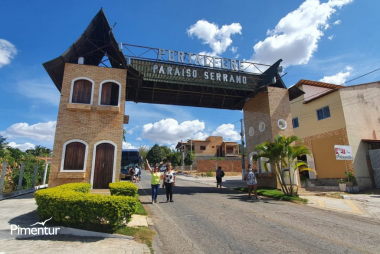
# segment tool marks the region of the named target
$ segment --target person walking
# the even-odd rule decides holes
[[[163,178],[161,173],[159,171],[159,167],[157,166],[154,167],[154,170],[152,170],[147,159],[146,160],[146,167],[150,172],[152,177],[151,181],[152,193],[152,204],[157,203],[158,203],[157,198],[158,193],[160,184],[160,180]]]
[[[246,180],[248,187],[248,193],[249,199],[251,198],[252,188],[254,188],[254,190],[255,198],[258,199],[257,194],[257,180],[254,172],[251,165],[248,165],[248,170],[245,174],[245,175],[244,179]]]
[[[133,184],[134,176],[134,170],[132,166],[130,166],[128,171],[129,171],[130,176],[130,180]]]
[[[175,186],[176,175],[172,168],[171,164],[168,163],[166,166],[166,172],[164,173],[163,180],[163,187],[165,187],[166,191],[167,202],[174,202],[173,199],[173,186]]]
[[[138,177],[140,169],[139,169],[137,165],[134,172],[134,177],[135,183],[138,182],[139,182],[139,175]]]
[[[221,168],[220,166],[219,166],[216,171],[216,179],[217,183],[216,188],[218,188],[218,185],[220,189],[222,186],[222,178],[224,173]]]

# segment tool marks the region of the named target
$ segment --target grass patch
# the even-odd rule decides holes
[[[134,214],[143,215],[147,216],[148,214],[147,212],[141,203],[142,202],[138,202],[137,205],[138,208],[136,213]]]
[[[258,187],[257,192],[258,195],[270,197],[274,198],[278,200],[282,200],[287,201],[299,203],[304,203],[306,204],[308,202],[307,199],[303,199],[296,196],[292,196],[292,197],[286,195],[281,191],[277,189],[274,189],[266,187]],[[237,190],[248,193],[248,189],[247,187],[244,187],[240,188],[235,188],[235,190]]]
[[[145,244],[150,248],[151,253],[154,253],[152,245],[156,232],[151,229],[148,227],[139,227],[135,228],[123,226],[116,230],[114,233],[121,234],[134,237],[137,242]]]

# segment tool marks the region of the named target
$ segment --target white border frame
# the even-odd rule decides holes
[[[259,123],[259,127],[258,128],[260,132],[264,132],[266,127],[265,122],[263,122],[263,121]],[[262,127],[264,128],[260,128],[260,125],[264,126]]]
[[[254,129],[255,128],[251,127],[249,129],[249,136],[252,136],[250,137],[254,136]]]
[[[79,80],[83,80],[83,79],[91,82],[92,83],[92,87],[91,96],[90,104],[82,103],[74,103],[75,104],[92,105],[93,103],[94,86],[95,82],[89,78],[85,77],[78,77],[72,80],[70,94],[69,103],[73,103],[72,101],[73,88],[75,81]]]
[[[103,140],[94,144],[93,155],[92,165],[91,176],[91,182],[90,180],[91,185],[91,189],[93,189],[93,183],[94,173],[95,167],[96,153],[97,146],[103,143],[108,143],[113,145],[115,149],[114,156],[113,171],[112,178],[112,182],[115,182],[116,161],[117,159],[117,145],[113,142],[109,140]]]
[[[121,83],[117,81],[113,80],[105,80],[100,83],[99,91],[98,102],[98,104],[99,106],[105,106],[120,107],[121,90]],[[119,87],[118,106],[117,104],[117,106],[113,105],[102,105],[101,102],[102,85],[105,83],[106,83],[110,82],[117,84]]]
[[[283,119],[279,119],[277,123],[278,127],[282,130],[285,130],[287,127],[287,122]],[[280,122],[283,122],[285,126],[283,127],[280,126]]]
[[[85,141],[77,139],[72,139],[74,140],[70,140],[64,143],[63,148],[61,160],[60,172],[65,173],[69,173],[82,172],[82,173],[86,172],[87,157],[88,151],[88,145]],[[64,168],[65,154],[66,150],[66,146],[71,143],[73,143],[74,142],[78,142],[84,144],[86,147],[85,152],[84,165],[84,169],[82,170],[65,170]]]

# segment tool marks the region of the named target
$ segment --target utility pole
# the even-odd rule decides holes
[[[184,146],[181,138],[181,171],[183,175],[184,167]]]
[[[245,168],[245,158],[244,143],[245,145],[244,140],[244,132],[243,119],[239,120],[241,121],[241,142],[242,146],[241,150],[242,154],[242,180],[244,180]]]
[[[192,156],[192,150],[193,152],[192,145],[192,139],[190,139],[190,145],[191,143],[190,148],[190,153]],[[190,176],[192,173],[192,163],[190,166]]]

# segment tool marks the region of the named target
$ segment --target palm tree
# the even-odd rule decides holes
[[[311,154],[309,148],[303,144],[301,139],[294,135],[291,136],[286,138],[284,137],[286,136],[282,136],[282,141],[284,144],[284,150],[282,156],[285,160],[285,165],[289,170],[289,177],[290,185],[288,190],[289,190],[291,196],[295,195],[294,194],[294,185],[293,181],[296,175],[297,171],[298,168],[302,166],[307,166],[306,162],[301,161],[297,161],[297,158],[302,155]],[[313,170],[306,167],[299,171],[301,172],[307,170]],[[292,144],[295,143],[294,145]]]
[[[263,157],[268,159],[268,161],[264,164],[266,171],[267,169],[267,164],[269,164],[274,165],[275,169],[275,174],[281,186],[283,192],[288,195],[288,193],[283,181],[282,180],[281,168],[282,162],[282,155],[284,148],[282,137],[282,136],[277,135],[279,136],[276,136],[273,142],[272,141],[268,141],[264,142],[261,144],[257,145],[254,149],[260,152],[254,156],[255,161],[256,160]]]
[[[274,141],[267,141],[263,143],[256,146],[255,150],[261,151],[256,155],[254,156],[254,160],[262,157],[269,158],[265,165],[267,169],[267,164],[273,164],[275,168],[275,173],[278,180],[281,186],[282,190],[286,195],[293,196],[294,194],[294,185],[293,181],[296,171],[299,166],[306,165],[304,162],[295,162],[298,156],[305,154],[310,154],[308,147],[302,144],[300,139],[296,136],[284,137],[286,136],[278,135],[274,138]],[[289,189],[286,185],[284,181],[284,173],[289,171],[289,178],[290,184]],[[298,143],[296,145],[292,144],[296,142]]]

